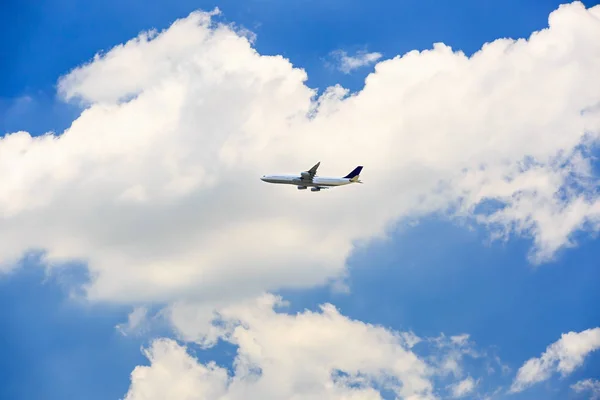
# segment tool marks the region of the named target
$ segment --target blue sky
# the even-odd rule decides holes
[[[576,248],[560,251],[555,261],[534,267],[526,260],[532,241],[526,238],[512,238],[506,242],[488,242],[489,232],[480,227],[472,230],[433,215],[414,227],[394,229],[390,241],[373,241],[355,248],[347,262],[350,294],[333,293],[327,288],[278,291],[290,304],[290,311],[313,310],[326,301],[335,304],[345,316],[397,330],[409,330],[424,336],[468,334],[478,346],[493,350],[511,370],[510,374],[485,381],[485,388],[492,392],[499,385],[509,385],[519,367],[530,357],[538,357],[562,334],[571,331],[579,332],[600,325],[599,257],[600,239],[583,233]],[[308,72],[308,86],[321,89],[336,83],[359,91],[371,66],[344,74],[327,64],[334,50],[379,52],[386,58],[412,50],[430,48],[434,42],[443,42],[470,55],[485,43],[501,37],[523,38],[547,25],[548,14],[562,2],[552,0],[463,1],[458,3],[426,1],[289,1],[252,0],[219,2],[224,20],[243,26],[257,34],[256,49],[262,54],[281,54]],[[25,262],[23,266],[0,278],[0,355],[0,398],[20,399],[47,398],[118,399],[126,393],[134,366],[149,363],[139,350],[157,333],[123,337],[114,327],[125,320],[132,307],[100,304],[88,305],[69,298],[69,290],[86,280],[85,272],[65,270],[47,277],[35,262]],[[163,29],[196,9],[212,10],[216,3],[204,1],[175,1],[152,4],[136,0],[125,2],[111,0],[93,3],[64,0],[23,1],[9,0],[0,7],[0,37],[0,46],[0,130],[2,134],[23,129],[36,136],[51,130],[61,133],[79,114],[79,109],[56,98],[57,78],[92,58],[98,51],[105,51],[149,28]],[[565,399],[572,395],[569,385],[581,379],[600,378],[600,355],[592,353],[583,366],[563,380],[555,377],[508,399]],[[200,358],[230,363],[231,349],[219,346],[206,353],[196,352]],[[476,373],[482,365],[472,364],[466,370]],[[600,2],[584,1],[587,8]]]

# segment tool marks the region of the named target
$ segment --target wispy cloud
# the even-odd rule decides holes
[[[128,319],[126,323],[118,324],[116,327],[117,330],[125,336],[141,332],[142,331],[147,320],[148,311],[146,307],[141,306],[139,307],[135,307],[133,311],[128,315]]]
[[[600,399],[600,381],[593,379],[588,379],[579,381],[571,386],[574,391],[578,393],[583,393],[588,392],[591,396],[589,400],[596,400]]]
[[[463,380],[451,386],[451,393],[453,398],[461,398],[473,392],[478,382],[470,376]]]
[[[365,51],[361,51],[357,52],[354,56],[350,56],[346,51],[342,50],[336,50],[331,53],[331,56],[335,59],[336,67],[341,71],[347,74],[357,69],[374,63],[382,57],[382,54],[375,52],[369,53]]]
[[[582,364],[589,353],[600,349],[600,327],[579,332],[571,332],[562,335],[560,339],[556,342],[547,347],[546,351],[538,358],[533,358],[529,360],[518,370],[517,375],[510,389],[511,393],[519,392],[535,384],[549,379],[553,372],[559,372],[563,377],[571,373]]]

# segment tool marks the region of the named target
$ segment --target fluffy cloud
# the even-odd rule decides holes
[[[160,339],[146,352],[152,365],[135,369],[128,398],[294,398],[379,398],[382,386],[406,398],[434,398],[433,376],[462,379],[451,387],[456,396],[473,389],[460,364],[468,348],[466,335],[442,339],[436,356],[426,362],[411,350],[421,339],[348,319],[327,304],[320,313],[278,314],[271,295],[243,306],[244,300],[273,289],[313,286],[340,277],[353,243],[385,234],[387,227],[401,219],[440,211],[473,218],[497,230],[495,235],[526,234],[533,236],[532,261],[543,262],[571,243],[571,235],[581,228],[599,229],[600,203],[588,153],[600,135],[600,6],[588,9],[576,2],[551,13],[550,27],[524,40],[497,39],[469,58],[440,43],[425,52],[416,51],[377,63],[363,90],[353,94],[336,85],[320,95],[305,85],[306,73],[282,57],[258,55],[244,33],[212,22],[213,13],[196,12],[162,32],[147,32],[73,70],[59,81],[59,93],[67,100],[79,100],[87,107],[65,132],[35,138],[23,131],[0,138],[0,267],[8,270],[27,251],[41,251],[51,268],[73,261],[85,262],[93,278],[86,290],[89,299],[133,303],[169,302],[168,317],[182,337],[210,347],[220,338],[239,346],[232,378],[221,365],[200,363],[173,341]],[[597,343],[597,329],[587,334],[568,334],[539,358],[530,360],[519,371],[514,387],[518,390],[548,377],[553,368],[568,374]],[[274,171],[297,173],[322,160],[320,175],[342,175],[358,164],[364,165],[363,185],[314,194],[262,183],[257,177]],[[145,327],[147,309],[141,305],[120,328],[128,334]],[[486,214],[476,213],[478,204],[491,198],[502,205]]]
[[[146,352],[150,365],[137,367],[132,374],[127,400],[145,400],[169,398],[186,399],[349,399],[381,399],[382,391],[392,391],[402,399],[437,399],[439,390],[434,389],[435,378],[445,374],[436,365],[418,356],[412,348],[440,340],[423,340],[410,333],[396,332],[347,318],[330,304],[322,305],[320,312],[307,311],[294,315],[276,311],[277,307],[286,306],[280,299],[270,295],[264,295],[251,302],[221,308],[211,323],[219,332],[220,338],[238,347],[231,373],[224,367],[212,362],[202,363],[187,353],[184,347],[169,339],[157,339]],[[475,382],[468,379],[452,388],[452,393],[468,393],[474,389]],[[201,331],[206,328],[202,318],[197,328]],[[188,324],[193,325],[197,320],[190,316]]]
[[[357,52],[355,56],[349,56],[347,52],[343,50],[338,50],[331,53],[336,60],[338,65],[337,66],[339,70],[347,74],[354,70],[374,63],[382,57],[381,53],[373,52],[369,53],[364,51]]]
[[[534,259],[541,262],[569,243],[570,234],[587,225],[597,229],[600,206],[586,150],[600,134],[600,19],[600,6],[588,9],[576,2],[551,14],[550,27],[525,40],[502,39],[488,44],[470,58],[439,43],[423,53],[415,51],[378,63],[361,91],[352,95],[337,85],[318,97],[305,85],[306,73],[279,56],[262,56],[253,49],[252,43],[229,26],[214,24],[210,13],[195,12],[163,32],[145,33],[73,70],[58,82],[62,97],[89,105],[63,134],[32,137],[26,132],[13,133],[0,139],[0,233],[0,259],[6,267],[28,250],[44,250],[45,261],[54,267],[73,260],[87,263],[93,278],[86,290],[89,299],[128,302],[166,302],[184,298],[210,305],[239,300],[284,287],[307,287],[339,277],[354,241],[385,234],[387,227],[402,218],[449,210],[461,216],[473,214],[481,200],[497,199],[505,206],[478,218],[505,233],[531,234],[535,240]],[[365,184],[315,193],[262,183],[261,174],[279,172],[299,173],[321,160],[321,175],[341,175],[362,164]]]
[[[542,355],[538,358],[533,358],[527,361],[519,370],[510,390],[513,393],[521,391],[537,383],[548,379],[553,372],[559,372],[564,376],[569,374],[582,365],[586,356],[593,351],[600,349],[600,327],[579,332],[571,332],[562,335],[558,341],[550,345]]]

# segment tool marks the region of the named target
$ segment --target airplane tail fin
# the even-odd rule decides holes
[[[354,170],[344,177],[345,179],[349,179],[353,182],[363,183],[358,179],[363,168],[363,166],[357,166]]]

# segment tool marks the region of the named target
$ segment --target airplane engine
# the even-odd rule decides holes
[[[311,191],[315,192],[320,191],[320,188],[316,187],[312,187],[311,190]]]
[[[308,188],[305,186],[298,186],[297,189],[300,190],[304,190]]]

